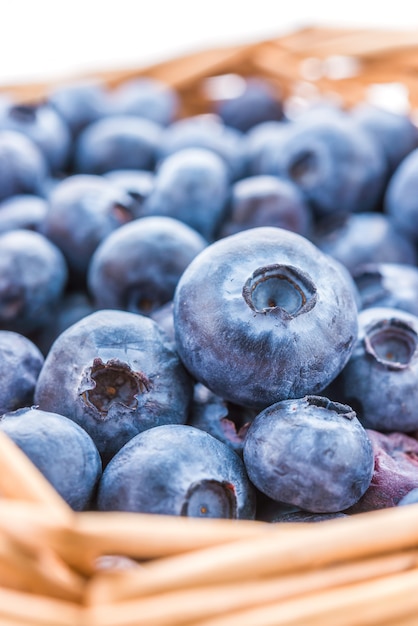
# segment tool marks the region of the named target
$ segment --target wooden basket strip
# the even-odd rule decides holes
[[[0,587],[0,625],[3,619],[35,626],[81,626],[83,623],[83,616],[82,607],[76,604],[62,601],[40,595],[35,595],[14,590],[11,590]]]
[[[226,614],[230,612],[260,606],[294,597],[300,597],[326,589],[343,586],[356,582],[364,581],[417,567],[418,553],[416,552],[392,555],[355,563],[337,565],[320,570],[304,572],[295,575],[274,577],[259,580],[249,579],[244,581],[225,584],[189,588],[125,602],[111,602],[115,599],[114,592],[118,589],[117,580],[103,576],[98,580],[93,579],[87,592],[86,601],[91,607],[86,611],[90,626],[130,626],[134,624],[145,626],[180,626],[205,618]]]
[[[71,509],[47,480],[29,459],[5,433],[0,432],[0,492],[4,497],[14,499],[40,503],[48,509],[48,515],[53,516],[61,520],[69,520],[73,514]]]
[[[349,561],[418,547],[418,504],[407,507],[392,508],[324,522],[312,525],[284,524],[275,525],[270,532],[258,536],[168,557],[153,560],[144,564],[143,568],[136,573],[134,594],[147,595],[184,587],[244,580],[250,575],[255,578],[283,574],[323,566],[345,560]],[[286,527],[292,529],[297,526],[297,532],[286,532]],[[402,528],[402,532],[393,532],[394,528]]]
[[[270,603],[253,609],[242,610],[212,619],[198,619],[191,626],[264,626],[375,626],[389,621],[393,626],[397,626],[402,618],[410,618],[413,614],[417,620],[418,602],[418,569],[366,581],[341,588],[327,590],[283,602]]]

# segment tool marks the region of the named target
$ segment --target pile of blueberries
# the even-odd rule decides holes
[[[0,97],[0,428],[22,449],[74,510],[117,510],[182,516],[262,520],[267,522],[314,521],[418,502],[418,129],[411,117],[363,103],[349,110],[322,98],[291,117],[283,100],[263,77],[239,77],[241,88],[231,96],[214,98],[208,113],[184,116],[180,94],[154,78],[135,78],[112,89],[96,82],[73,82],[54,86],[42,101],[21,104],[4,95]]]

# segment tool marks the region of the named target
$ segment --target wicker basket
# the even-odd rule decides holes
[[[0,524],[0,625],[77,626],[190,625],[211,626],[369,626],[373,625],[418,626],[418,505],[388,509],[315,524],[271,524],[255,521],[206,520],[124,513],[73,512],[12,442],[2,434],[0,441]],[[400,84],[406,87],[411,111],[418,106],[418,33],[310,28],[276,39],[245,46],[209,50],[142,69],[96,74],[111,87],[135,76],[155,76],[176,87],[181,97],[184,116],[211,110],[204,86],[206,78],[229,73],[266,76],[286,97],[297,96],[302,90],[339,97],[347,107],[369,96],[372,84]],[[51,84],[2,87],[21,101],[43,98]],[[345,63],[345,76],[329,70],[336,59]]]

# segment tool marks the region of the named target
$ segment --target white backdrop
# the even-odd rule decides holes
[[[0,84],[59,78],[102,69],[147,65],[177,55],[212,46],[248,42],[279,35],[304,26],[314,25],[418,29],[418,11],[411,0],[398,0],[386,3],[373,0],[347,0],[343,2],[326,0],[91,0],[0,0]]]

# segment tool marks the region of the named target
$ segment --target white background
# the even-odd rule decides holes
[[[281,35],[301,27],[314,25],[406,29],[418,29],[418,7],[413,0],[399,0],[386,2],[371,0],[310,0],[97,0],[0,0],[0,85],[48,79],[63,78],[96,70],[148,65],[178,55],[214,46],[249,42]]]

